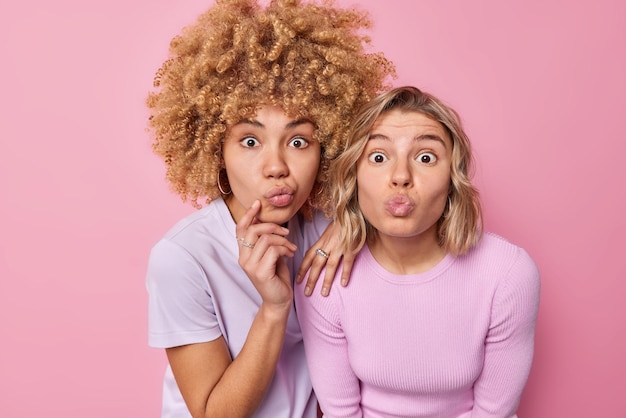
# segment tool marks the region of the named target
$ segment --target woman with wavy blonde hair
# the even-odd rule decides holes
[[[407,87],[382,94],[366,105],[353,123],[351,140],[342,156],[335,161],[332,181],[334,198],[337,207],[338,221],[342,228],[342,245],[346,251],[356,246],[357,250],[363,246],[367,235],[373,236],[377,232],[363,215],[360,209],[357,196],[356,165],[368,142],[372,128],[382,114],[392,110],[399,112],[417,112],[428,116],[440,124],[452,142],[452,149],[450,169],[450,183],[444,212],[437,222],[437,235],[440,246],[455,255],[466,253],[479,241],[482,231],[482,216],[478,192],[471,182],[472,168],[473,162],[470,142],[461,125],[460,119],[457,113],[434,96],[411,87]]]
[[[414,87],[400,87],[385,93],[365,105],[356,117],[346,150],[331,164],[331,181],[336,221],[341,226],[343,250],[360,249],[352,266],[352,285],[337,288],[326,299],[314,294],[309,300],[296,289],[296,303],[313,384],[325,417],[514,417],[531,366],[540,283],[536,265],[524,250],[495,235],[483,232],[478,192],[471,183],[472,149],[456,112],[435,97]]]
[[[170,56],[155,75],[155,89],[147,98],[155,152],[164,159],[171,188],[199,210],[179,222],[151,249],[147,277],[149,300],[149,345],[165,349],[169,363],[164,382],[162,417],[316,417],[317,405],[306,366],[301,334],[294,310],[292,275],[304,257],[304,251],[314,244],[329,222],[318,209],[329,201],[327,168],[346,142],[348,131],[345,121],[382,89],[386,78],[394,73],[393,65],[381,54],[364,51],[369,39],[358,32],[371,24],[364,12],[334,7],[331,2],[316,3],[297,0],[276,0],[263,7],[254,0],[219,0],[170,43]],[[331,239],[324,248],[308,252],[320,262],[341,256]]]

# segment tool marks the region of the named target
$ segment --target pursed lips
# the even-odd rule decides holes
[[[400,217],[409,215],[415,207],[415,202],[406,195],[399,194],[393,196],[384,202],[385,207],[388,213],[394,216]]]
[[[285,186],[281,187],[275,187],[271,189],[266,193],[262,196],[272,205],[278,207],[283,207],[289,205],[293,201],[295,193],[293,189]]]

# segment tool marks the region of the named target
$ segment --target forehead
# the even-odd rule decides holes
[[[415,131],[432,133],[442,137],[448,137],[447,133],[443,125],[430,116],[420,112],[414,111],[409,111],[393,109],[384,113],[378,117],[373,125],[370,133],[377,133],[377,131]]]
[[[271,128],[278,129],[292,129],[298,127],[313,129],[314,125],[310,120],[306,119],[293,117],[280,107],[272,105],[260,105],[250,117],[245,117],[235,123],[231,127],[231,129],[247,129],[250,127],[255,127],[263,129],[267,129]]]

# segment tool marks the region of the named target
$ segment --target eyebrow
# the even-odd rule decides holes
[[[310,123],[310,124],[314,125],[312,121],[302,118],[304,119],[299,119],[291,121],[285,125],[285,129],[291,129],[297,127],[301,125]],[[244,124],[248,124],[257,127],[262,128],[266,127],[262,123],[257,120],[253,119],[243,119],[234,125]]]
[[[413,138],[415,141],[430,140],[438,141],[439,142],[447,149],[447,147],[446,143],[440,136],[431,134],[426,134],[422,135],[419,135]],[[368,139],[369,140],[376,139],[385,140],[389,141],[391,139],[385,135],[381,134],[371,134]]]

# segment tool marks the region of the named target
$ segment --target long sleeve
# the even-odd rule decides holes
[[[308,298],[304,296],[304,291],[303,287],[306,282],[306,278],[295,290],[296,308],[304,339],[307,362],[314,389],[325,417],[331,418],[340,417],[361,418],[362,414],[360,403],[360,389],[359,382],[350,365],[347,340],[342,328],[337,306],[341,303],[339,292],[333,292],[327,297],[323,297],[316,291]]]
[[[484,366],[481,374],[474,386],[474,406],[471,418],[496,417],[516,417],[516,411],[531,368],[534,346],[534,331],[538,310],[540,287],[539,273],[533,261],[524,250],[519,249],[519,255],[513,264],[507,278],[499,285],[494,296],[491,321],[485,342]]]
[[[349,287],[334,287],[326,299],[315,292],[310,298],[305,298],[301,287],[295,290],[297,314],[301,325],[312,383],[326,417],[351,417],[382,418],[393,417],[514,418],[533,358],[534,331],[538,308],[540,284],[536,265],[524,250],[490,233],[470,253],[456,257],[449,254],[428,272],[405,275],[392,274],[379,265],[366,245],[356,257]]]

